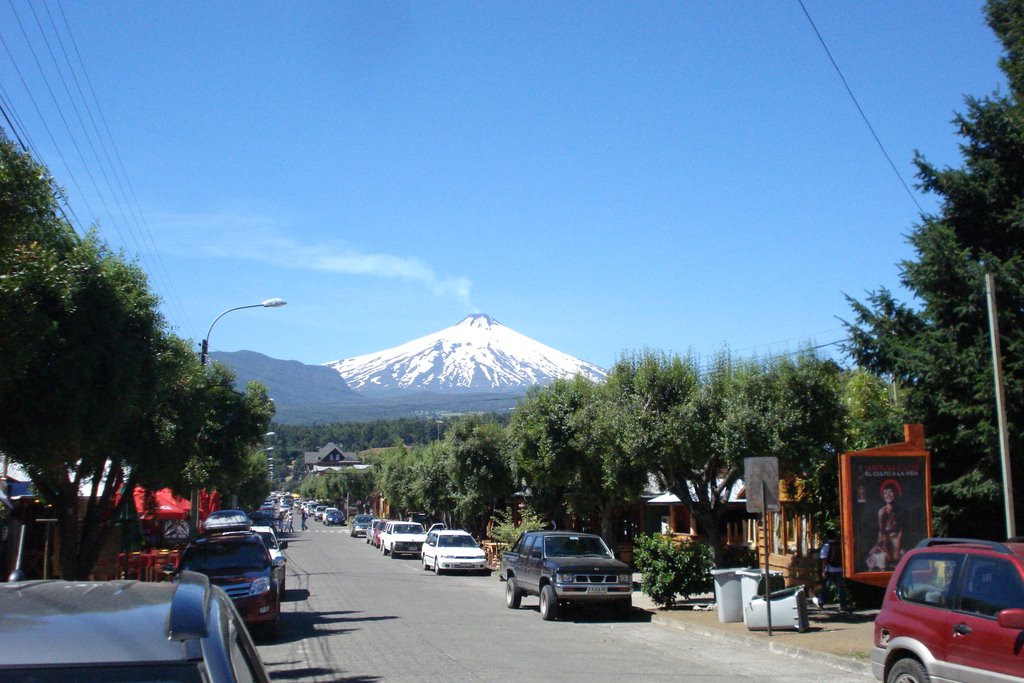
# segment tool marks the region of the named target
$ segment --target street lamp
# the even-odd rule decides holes
[[[262,307],[273,308],[285,306],[287,302],[279,298],[270,298],[258,304],[247,305],[231,308],[224,311],[214,319],[209,328],[206,338],[202,339],[201,358],[201,366],[207,365],[208,349],[208,341],[214,325],[225,315],[233,311],[251,308]]]
[[[257,304],[246,305],[230,308],[219,314],[212,322],[206,336],[202,341],[200,358],[201,366],[205,367],[207,363],[210,336],[213,328],[219,320],[227,314],[234,311],[256,307],[273,308],[285,306],[287,302],[279,298],[269,298]],[[194,539],[198,533],[199,511],[199,488],[194,486],[191,493],[190,502],[190,538]]]

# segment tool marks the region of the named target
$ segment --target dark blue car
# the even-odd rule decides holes
[[[324,513],[323,523],[328,526],[336,524],[339,525],[343,525],[345,521],[345,516],[343,512],[336,508],[328,508]]]

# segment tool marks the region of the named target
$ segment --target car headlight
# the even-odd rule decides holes
[[[250,584],[249,593],[250,596],[258,595],[269,592],[271,587],[270,578],[268,577],[261,577]]]
[[[629,574],[620,574],[617,578],[619,583],[628,584],[632,584],[632,576]]]
[[[559,583],[570,583],[574,582],[574,578],[575,578],[573,574],[567,574],[559,573],[556,578]]]

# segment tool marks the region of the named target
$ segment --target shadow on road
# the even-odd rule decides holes
[[[287,671],[276,672],[270,675],[271,680],[305,680],[314,679],[327,676],[331,676],[331,680],[338,681],[338,683],[372,683],[383,679],[377,676],[361,676],[345,677],[342,675],[336,678],[333,676],[339,676],[339,672],[334,670],[316,667],[311,668],[291,669]]]
[[[294,642],[309,638],[328,636],[355,630],[353,627],[361,623],[398,619],[400,617],[384,615],[378,616],[349,611],[331,612],[303,612],[283,613],[281,617],[279,635],[273,642],[278,643]]]

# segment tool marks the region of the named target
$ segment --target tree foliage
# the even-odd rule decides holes
[[[731,490],[742,475],[745,457],[778,457],[781,472],[805,474],[824,458],[834,458],[841,433],[842,410],[838,395],[839,367],[810,353],[764,361],[736,361],[725,351],[714,358],[708,367],[702,368],[697,360],[648,351],[621,358],[612,371],[608,383],[619,388],[620,403],[629,414],[623,429],[618,430],[621,451],[645,459],[649,469],[666,489],[679,497],[698,520],[707,538],[716,567],[725,559],[724,543],[720,535]]]
[[[106,247],[94,232],[81,238],[63,218],[56,199],[58,192],[47,173],[6,139],[0,138],[0,317],[5,323],[0,336],[0,352],[5,360],[0,369],[0,450],[22,465],[59,520],[61,575],[75,580],[88,577],[116,517],[115,502],[121,489],[130,490],[137,483],[153,487],[173,485],[180,491],[195,483],[230,486],[244,473],[247,452],[266,429],[273,406],[257,386],[243,394],[231,390],[232,378],[222,373],[204,373],[185,342],[168,333],[142,269]],[[84,493],[84,514],[79,518],[80,491]],[[122,506],[132,496],[120,496]]]
[[[1000,65],[1008,79],[1009,91],[982,98],[966,97],[966,111],[954,118],[964,164],[959,168],[936,168],[919,153],[915,159],[921,188],[942,199],[938,213],[924,215],[908,237],[916,256],[900,263],[901,282],[914,299],[903,303],[888,289],[870,292],[862,302],[849,298],[856,319],[848,325],[850,336],[846,351],[863,367],[903,388],[901,400],[909,421],[924,423],[933,460],[934,520],[938,533],[988,537],[1001,533],[989,520],[1000,517],[1002,490],[984,278],[987,270],[995,276],[1005,376],[1011,454],[1024,452],[1024,298],[1024,101],[1024,4],[1018,0],[991,0],[987,5],[988,22],[1005,49]],[[1016,494],[1018,517],[1024,510],[1020,495]],[[1013,489],[1022,490],[1019,476]]]
[[[634,541],[634,565],[636,570],[642,574],[641,590],[658,605],[670,609],[678,598],[687,599],[691,596],[708,592],[712,589],[711,558],[708,547],[702,544],[692,543],[679,545],[664,537],[655,535],[640,535]]]
[[[531,391],[517,409],[509,425],[510,441],[514,469],[522,484],[529,493],[531,506],[557,522],[563,522],[563,508],[583,520],[597,518],[601,533],[613,547],[616,539],[613,524],[616,513],[627,503],[640,498],[647,476],[647,464],[639,454],[623,451],[616,446],[616,434],[621,414],[615,405],[612,384],[598,385],[580,375],[571,380],[561,379],[544,388]]]

